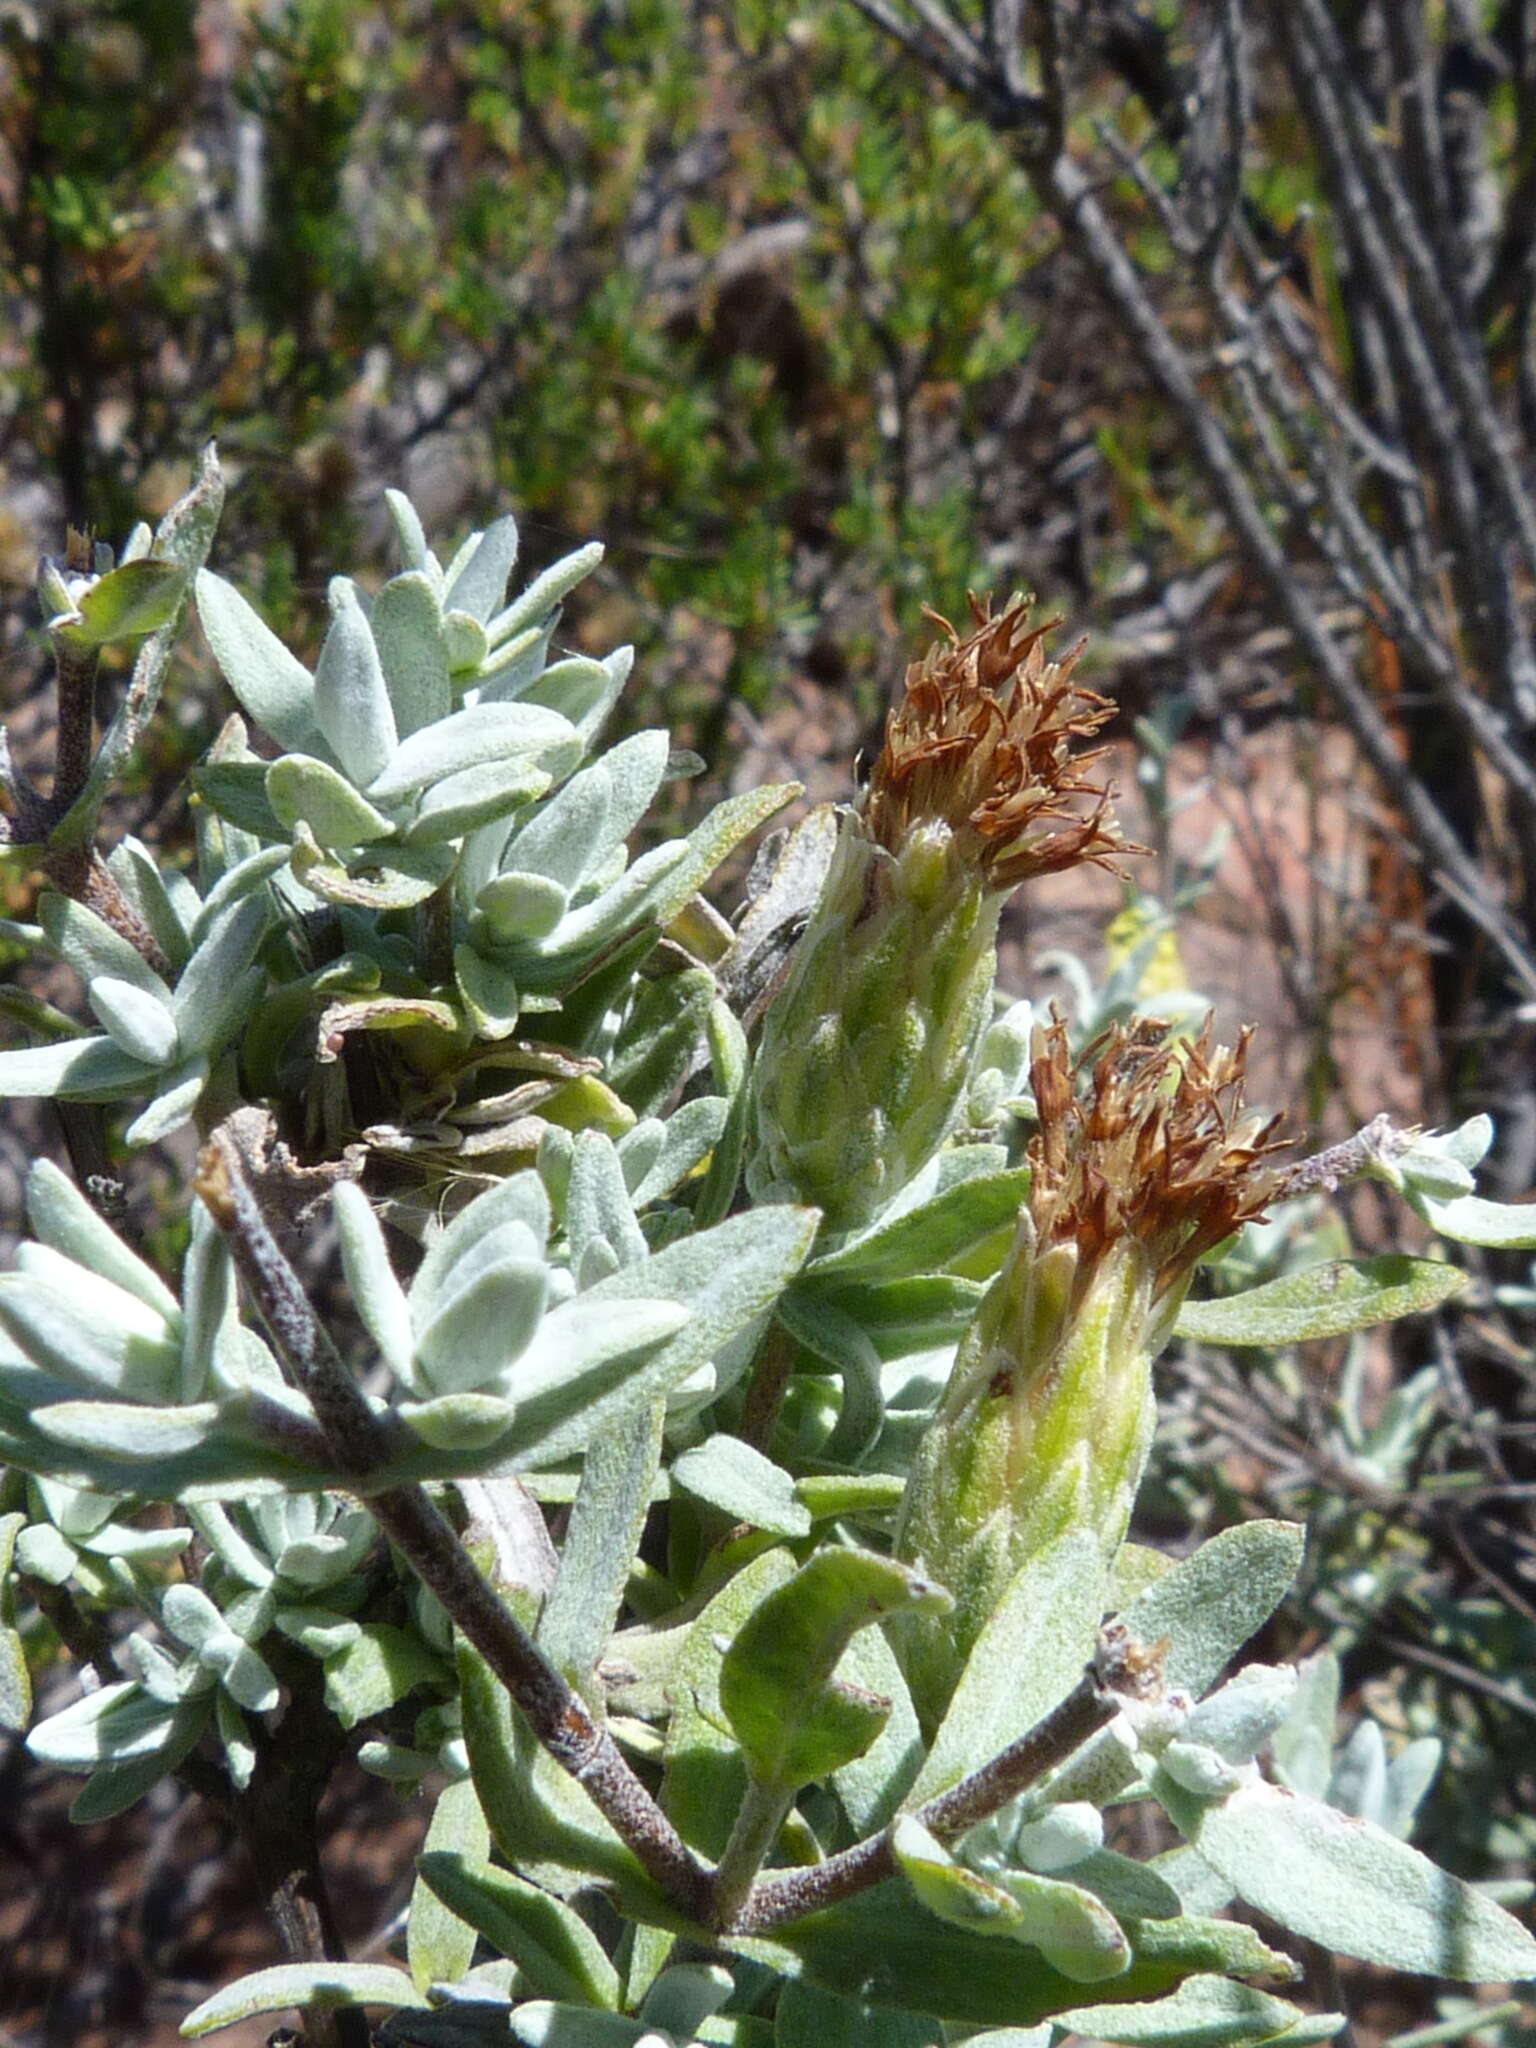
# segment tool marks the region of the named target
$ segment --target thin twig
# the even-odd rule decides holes
[[[989,1763],[915,1811],[917,1819],[940,1841],[952,1840],[997,1811],[1054,1768],[1115,1717],[1123,1702],[1090,1668],[1069,1695],[1034,1728]],[[759,1881],[730,1931],[737,1934],[760,1933],[844,1900],[895,1875],[897,1868],[890,1829],[812,1867],[767,1876]]]

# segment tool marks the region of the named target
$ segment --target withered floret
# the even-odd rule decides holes
[[[1030,602],[1015,597],[997,617],[972,596],[973,631],[962,639],[946,619],[929,614],[946,635],[907,671],[903,700],[890,714],[862,807],[866,829],[887,850],[896,854],[912,828],[937,819],[949,825],[963,854],[983,872],[988,888],[1007,892],[1029,878],[1086,862],[1114,868],[1119,856],[1143,850],[1125,841],[1110,809],[1114,791],[1084,773],[1104,756],[1105,748],[1081,749],[1109,720],[1114,706],[1071,680],[1084,641],[1058,659],[1046,660],[1045,640],[1058,618],[1030,625]]]
[[[1040,1125],[1028,1151],[1033,1174],[1029,1205],[1039,1247],[1071,1242],[1079,1251],[1078,1286],[1085,1291],[1097,1262],[1110,1247],[1129,1238],[1154,1266],[1153,1300],[1184,1280],[1197,1262],[1246,1222],[1257,1219],[1283,1191],[1285,1171],[1267,1162],[1286,1142],[1275,1137],[1281,1118],[1264,1119],[1244,1111],[1244,1075],[1250,1031],[1245,1028],[1233,1048],[1214,1045],[1209,1016],[1196,1039],[1169,1040],[1159,1021],[1112,1027],[1073,1062],[1062,1020],[1037,1030],[1030,1073]]]

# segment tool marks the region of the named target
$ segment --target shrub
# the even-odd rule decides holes
[[[59,680],[59,768],[49,797],[12,774],[10,831],[47,876],[35,923],[8,935],[75,970],[96,1029],[35,1004],[40,1042],[0,1054],[0,1092],[125,1109],[129,1148],[197,1132],[178,1288],[104,1214],[113,1190],[35,1166],[17,1271],[0,1280],[0,1434],[12,1592],[1,1698],[13,1727],[30,1715],[21,1633],[35,1602],[98,1681],[30,1732],[33,1755],[85,1777],[76,1818],[115,1814],[172,1772],[223,1802],[269,1869],[282,1830],[288,1961],[214,1994],[185,2032],[293,2005],[317,2040],[360,2040],[360,2008],[384,2008],[390,2042],[935,2041],[974,2029],[1066,2028],[1131,2041],[1321,2039],[1339,2027],[1263,1988],[1297,1973],[1230,1905],[1353,1957],[1472,1982],[1536,1975],[1536,1943],[1491,1896],[1438,1870],[1405,1839],[1439,1756],[1433,1742],[1333,1768],[1336,1665],[1228,1667],[1280,1601],[1302,1557],[1293,1525],[1248,1521],[1176,1560],[1126,1539],[1153,1427],[1152,1364],[1176,1333],[1264,1348],[1357,1329],[1449,1299],[1462,1276],[1434,1259],[1333,1260],[1196,1301],[1191,1283],[1274,1205],[1366,1176],[1388,1182],[1442,1239],[1536,1243],[1528,1214],[1474,1193],[1488,1119],[1436,1137],[1373,1124],[1316,1159],[1282,1163],[1275,1126],[1243,1108],[1244,1051],[1135,1007],[1155,924],[1090,1023],[1040,1019],[995,991],[994,929],[1005,895],[1037,873],[1129,859],[1089,745],[1107,713],[1017,601],[942,635],[915,668],[858,804],[807,817],[764,858],[734,927],[701,894],[724,860],[797,793],[757,789],[721,802],[684,838],[629,852],[662,782],[694,767],[659,730],[600,744],[630,661],[559,653],[559,604],[599,555],[584,547],[508,598],[518,530],[504,517],[440,562],[406,499],[390,495],[403,569],[372,595],[340,576],[312,675],[207,562],[222,492],[211,450],[189,495],[113,560],[76,542],[40,583]],[[327,1767],[360,1732],[367,1767],[437,1797],[399,1967],[335,1955],[313,1841]],[[195,875],[132,838],[98,851],[102,799],[149,717],[189,593],[240,708],[194,776]],[[98,650],[141,641],[124,703],[98,749],[90,724]],[[1121,1817],[1155,1807],[1182,1845],[1134,1858]],[[332,1231],[347,1304],[314,1266]]]

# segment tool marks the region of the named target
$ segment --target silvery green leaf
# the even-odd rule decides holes
[[[625,841],[645,816],[661,784],[668,774],[671,753],[668,733],[662,729],[647,729],[631,735],[604,753],[601,764],[609,780],[611,795],[608,828],[610,844]]]
[[[250,1001],[250,989],[243,976],[252,963],[274,913],[269,890],[263,887],[231,904],[204,935],[178,981],[174,999],[174,1009],[182,1044],[190,1052],[213,1052],[224,1042]]]
[[[411,846],[431,847],[474,830],[539,798],[550,785],[550,770],[525,759],[504,759],[485,762],[444,777],[422,793],[405,836]]]
[[[444,571],[444,582],[445,592],[472,558],[482,538],[480,530],[473,530],[467,535],[449,560]]]
[[[1411,1188],[1405,1190],[1412,1205],[1437,1233],[1459,1242],[1496,1249],[1516,1249],[1536,1247],[1536,1205],[1498,1203],[1471,1194],[1443,1202]]]
[[[290,833],[302,819],[320,846],[349,849],[393,836],[394,827],[342,774],[319,759],[300,753],[288,753],[268,766],[265,776],[265,793],[272,813]]]
[[[395,802],[468,769],[505,761],[535,762],[557,770],[574,759],[575,735],[569,720],[546,708],[517,703],[478,705],[453,713],[405,739],[371,781],[367,794],[378,802]]]
[[[476,1928],[497,1952],[515,1963],[529,1990],[567,1996],[586,2008],[614,2011],[622,2001],[618,1974],[595,1936],[572,1908],[537,1886],[484,1860],[475,1863],[450,1850],[424,1854],[420,1865],[423,1880],[455,1914]]]
[[[475,674],[473,686],[477,702],[512,702],[531,687],[545,671],[553,622],[525,628],[507,640],[489,648]]]
[[[336,1654],[358,1638],[361,1632],[361,1623],[319,1606],[306,1604],[292,1607],[279,1606],[274,1614],[275,1625],[280,1632],[300,1644],[309,1654],[322,1660]]]
[[[177,1030],[168,990],[163,998],[113,976],[99,975],[89,984],[88,1003],[106,1032],[127,1055],[148,1065],[162,1066],[174,1059],[178,1047]]]
[[[0,1051],[0,1099],[31,1096],[110,1101],[126,1093],[140,1091],[155,1080],[155,1068],[126,1054],[110,1037],[69,1038],[52,1044]]]
[[[315,680],[230,584],[205,568],[198,572],[195,588],[198,611],[205,636],[231,688],[250,717],[285,747],[301,749],[310,744],[317,730],[314,700]]]
[[[269,762],[253,755],[242,759],[208,761],[193,767],[190,778],[192,790],[229,825],[266,843],[281,841],[285,836],[285,828],[273,810],[265,787]]]
[[[63,1586],[72,1575],[77,1559],[77,1550],[59,1530],[47,1524],[37,1523],[23,1529],[15,1540],[15,1561],[17,1569],[50,1584]]]
[[[221,1648],[226,1638],[238,1639],[216,1605],[199,1587],[189,1583],[179,1583],[166,1589],[162,1601],[160,1618],[164,1626],[197,1655],[206,1647]]]
[[[215,1722],[230,1779],[238,1792],[248,1789],[255,1770],[257,1754],[248,1726],[241,1711],[225,1690],[221,1689],[215,1695]]]
[[[557,1320],[606,1303],[672,1300],[689,1311],[691,1319],[666,1346],[671,1361],[686,1354],[689,1369],[712,1355],[776,1299],[787,1278],[800,1266],[816,1226],[814,1212],[786,1207],[766,1207],[730,1219],[711,1230],[688,1237],[607,1278],[576,1301],[553,1310],[545,1322],[552,1335]]]
[[[138,1401],[170,1401],[179,1381],[179,1332],[173,1335],[162,1315],[109,1280],[87,1272],[42,1246],[26,1243],[17,1250],[17,1271],[0,1276],[0,1322],[31,1360],[58,1379],[89,1392]]]
[[[1015,1575],[973,1647],[910,1799],[920,1802],[951,1786],[1038,1723],[1073,1688],[1093,1650],[1103,1609],[1104,1572],[1101,1548],[1085,1529],[1066,1532],[1026,1562]]]
[[[572,777],[561,789],[537,807],[515,831],[503,856],[503,867],[551,879],[571,895],[619,836],[609,832],[614,793],[606,764],[602,761]]]
[[[660,924],[668,923],[738,845],[802,793],[800,785],[791,783],[750,790],[717,804],[687,837],[688,859],[676,869],[669,871],[650,910]]]
[[[507,581],[518,555],[518,528],[512,515],[503,515],[475,539],[473,548],[456,572],[449,570],[442,608],[464,610],[483,623],[490,620],[505,595]]]
[[[414,1982],[423,1990],[434,1982],[458,1982],[470,1968],[477,1940],[476,1928],[446,1905],[418,1871],[411,1897],[406,1930],[406,1952]],[[423,1857],[451,1853],[473,1868],[489,1863],[490,1833],[471,1777],[448,1783],[438,1795],[422,1850]]]
[[[271,1565],[239,1529],[228,1512],[218,1503],[206,1503],[188,1508],[189,1518],[213,1554],[226,1569],[252,1589],[262,1591],[271,1585],[274,1575]]]
[[[264,848],[242,859],[223,873],[201,904],[189,928],[191,948],[194,952],[232,906],[277,876],[286,864],[288,850],[281,846]]]
[[[633,663],[634,648],[624,646],[597,662],[584,657],[571,657],[550,666],[521,693],[523,702],[545,705],[566,715],[574,724],[584,754],[593,743],[622,691]]]
[[[1320,1798],[1326,1793],[1331,1773],[1335,1725],[1341,1689],[1341,1674],[1337,1656],[1328,1649],[1302,1660],[1296,1670],[1296,1688],[1288,1720],[1273,1733],[1273,1753],[1280,1780],[1295,1790]]]
[[[647,1243],[636,1221],[620,1161],[612,1141],[596,1130],[578,1133],[565,1200],[565,1223],[572,1272],[578,1289],[588,1287],[617,1269],[645,1259]]]
[[[650,1203],[672,1194],[721,1140],[730,1105],[720,1096],[698,1096],[680,1105],[664,1123],[659,1147],[643,1172],[631,1185],[631,1201],[637,1213]],[[630,1143],[640,1126],[618,1142],[627,1180],[631,1175]]]
[[[1483,1160],[1493,1142],[1494,1126],[1492,1118],[1485,1114],[1478,1114],[1468,1119],[1451,1132],[1429,1134],[1419,1140],[1415,1150],[1432,1149],[1468,1171],[1475,1169]]]
[[[87,907],[50,889],[43,891],[36,910],[40,927],[55,951],[88,987],[96,978],[106,976],[128,983],[150,997],[169,1001],[169,988],[131,943]]]
[[[513,1404],[499,1395],[480,1392],[464,1392],[441,1395],[424,1401],[401,1401],[395,1410],[402,1422],[422,1444],[441,1451],[474,1451],[489,1447],[505,1435],[516,1415]]]
[[[1513,1916],[1385,1830],[1302,1794],[1259,1781],[1244,1785],[1219,1803],[1175,1802],[1174,1821],[1245,1902],[1289,1930],[1339,1953],[1391,1968],[1473,1982],[1510,1982],[1536,1977],[1536,1940]]]
[[[125,1657],[146,1695],[163,1705],[178,1705],[187,1694],[190,1680],[203,1681],[204,1674],[191,1662],[184,1665],[171,1657],[162,1647],[141,1633],[135,1632],[128,1637],[124,1646]]]
[[[7,1621],[0,1618],[0,1728],[11,1734],[22,1734],[32,1715],[32,1691],[30,1673],[20,1632]],[[10,1586],[16,1539],[26,1520],[25,1513],[18,1511],[0,1517],[0,1589]],[[0,1617],[11,1615],[10,1594],[0,1601]]]
[[[439,1395],[485,1388],[500,1392],[508,1369],[524,1350],[543,1317],[547,1294],[547,1273],[543,1246],[526,1224],[512,1220],[491,1231],[456,1261],[437,1291],[430,1315],[415,1318],[415,1357],[419,1384]]]
[[[1345,2026],[1343,2014],[1307,2016],[1289,2002],[1226,1977],[1201,1974],[1189,1977],[1169,1996],[1151,2001],[1078,2008],[1058,2015],[1056,2025],[1086,2039],[1112,2041],[1127,2048],[1243,2048],[1269,2040],[1325,2040]],[[1304,2023],[1309,2031],[1294,2037],[1291,2029]],[[984,2035],[972,2047],[980,2048],[992,2038]]]
[[[537,1638],[546,1655],[580,1691],[590,1691],[593,1674],[616,1623],[643,1532],[661,1461],[663,1406],[654,1401],[596,1437],[589,1446],[554,1580],[539,1618]]]
[[[1251,1774],[1246,1768],[1231,1764],[1210,1745],[1174,1739],[1166,1744],[1159,1757],[1160,1777],[1165,1777],[1184,1791],[1201,1800],[1219,1799],[1237,1788]]]
[[[507,1376],[507,1391],[516,1404],[519,1448],[533,1424],[548,1428],[555,1413],[564,1417],[586,1397],[593,1402],[628,1378],[636,1382],[636,1393],[653,1394],[672,1384],[676,1353],[669,1343],[666,1369],[659,1365],[655,1349],[686,1330],[691,1318],[685,1302],[628,1296],[621,1305],[597,1297],[605,1283],[551,1309]],[[645,1271],[655,1263],[655,1257],[614,1277]],[[573,1447],[588,1440],[582,1437],[569,1441]]]
[[[439,598],[427,573],[414,571],[393,578],[376,595],[368,618],[392,704],[397,731],[402,740],[450,715],[452,708],[448,649]]]
[[[109,1819],[137,1804],[160,1780],[174,1770],[198,1742],[209,1717],[207,1697],[190,1699],[176,1710],[163,1745],[147,1755],[125,1761],[107,1760],[96,1768],[69,1808],[69,1818],[76,1826]]]
[[[719,992],[711,971],[697,966],[642,981],[607,1060],[606,1082],[633,1111],[642,1117],[658,1115],[693,1073]]]
[[[207,1082],[209,1070],[207,1059],[199,1053],[183,1061],[160,1078],[160,1084],[148,1105],[125,1129],[125,1142],[131,1146],[158,1143],[188,1122]],[[253,991],[243,976],[239,985],[242,999],[248,1000]]]
[[[1011,1938],[1038,1948],[1049,1963],[1066,1977],[1077,1983],[1099,1983],[1123,1974],[1132,1960],[1132,1945],[1116,1917],[1093,1892],[1071,1882],[1007,1868],[996,1873],[996,1881],[1019,1909],[1018,1923],[1009,1931]]]
[[[461,687],[477,674],[488,650],[488,643],[484,625],[470,614],[461,610],[453,610],[445,613],[442,621],[451,675],[459,678]]]
[[[596,568],[603,558],[604,550],[600,543],[590,542],[554,563],[529,585],[511,605],[490,620],[487,630],[491,645],[497,646],[526,627],[542,622],[584,578]]]
[[[645,1994],[640,2014],[645,2023],[678,2040],[691,2040],[703,2023],[723,2007],[734,1991],[733,1975],[719,1964],[695,1963],[673,1963],[664,1968]]]
[[[430,1243],[410,1287],[410,1300],[414,1326],[418,1330],[455,1288],[453,1276],[460,1261],[474,1254],[476,1245],[489,1233],[513,1221],[525,1225],[541,1248],[549,1240],[550,1212],[547,1194],[536,1172],[526,1171],[511,1175],[467,1205],[443,1232]]]
[[[546,2000],[531,2000],[517,2004],[505,2017],[511,2040],[519,2048],[667,2048],[666,2042],[645,2022],[617,2013]]]
[[[413,1342],[410,1304],[393,1270],[382,1229],[371,1203],[356,1182],[340,1181],[332,1192],[332,1213],[338,1232],[344,1273],[356,1310],[394,1376],[405,1386],[412,1387]]]
[[[516,1027],[520,1012],[520,999],[514,976],[471,945],[460,943],[454,949],[455,982],[469,1020],[477,1036],[494,1040],[508,1037]]]
[[[650,850],[626,870],[621,878],[592,901],[571,910],[550,933],[532,938],[519,947],[519,957],[529,962],[525,972],[530,981],[537,974],[540,986],[571,973],[574,968],[642,922],[658,923],[657,905],[671,878],[689,864],[688,843],[676,840]]]
[[[953,1927],[969,1927],[973,1933],[1015,1934],[1023,1914],[1009,1892],[957,1860],[912,1812],[904,1812],[891,1831],[891,1844],[901,1873],[923,1906]]]
[[[151,1463],[192,1451],[217,1440],[222,1417],[218,1403],[155,1407],[103,1400],[60,1402],[36,1410],[36,1426],[57,1442],[129,1463]]]
[[[1419,1807],[1438,1774],[1445,1748],[1437,1737],[1422,1737],[1408,1743],[1391,1761],[1388,1767],[1385,1795],[1379,1816],[1380,1822],[1389,1832],[1403,1839],[1408,1839]]]
[[[319,728],[349,776],[360,786],[367,786],[381,774],[397,750],[398,740],[390,701],[378,654],[354,584],[344,576],[332,578],[327,595],[333,619],[318,659],[314,682],[314,715]]]
[[[408,909],[429,898],[454,869],[454,849],[449,846],[429,844],[407,847],[391,841],[383,850],[384,859],[371,850],[365,869],[354,876],[340,860],[325,856],[304,824],[296,826],[290,861],[295,878],[315,896],[339,906],[378,911]]]
[[[277,1560],[279,1576],[288,1584],[309,1589],[318,1589],[335,1585],[355,1569],[372,1545],[375,1533],[371,1518],[359,1511],[352,1525],[343,1531],[296,1539],[285,1546]]]
[[[901,2011],[869,2004],[857,1996],[839,1995],[823,1989],[803,1978],[790,1978],[779,1987],[772,2048],[838,2048],[935,2048],[935,2023],[916,2011]],[[993,2048],[1050,2048],[1050,2029],[1046,2027],[1038,2044],[1023,2034],[998,2036]],[[966,2034],[967,2042],[982,2039]]]
[[[183,965],[187,951],[187,927],[181,915],[189,900],[195,910],[195,898],[184,878],[173,871],[163,876],[148,849],[133,835],[125,835],[107,858],[106,865],[128,900],[175,969]]]
[[[64,1534],[79,1542],[105,1529],[122,1503],[119,1496],[77,1488],[45,1476],[38,1476],[33,1483],[50,1519]]]
[[[1358,1722],[1336,1759],[1327,1801],[1343,1812],[1381,1825],[1383,1821],[1387,1783],[1387,1758],[1384,1738],[1379,1725],[1367,1715]]]
[[[387,1965],[328,1962],[280,1965],[252,1973],[219,1990],[195,2008],[180,2025],[181,2036],[191,2039],[253,2016],[292,2007],[302,2011],[327,2010],[349,2005],[428,2008],[430,2002],[404,1971]]]
[[[751,1093],[746,1084],[749,1071],[749,1050],[745,1031],[723,999],[712,1005],[705,1029],[715,1078],[727,1102],[727,1113],[693,1204],[697,1227],[708,1227],[721,1220],[731,1209],[740,1179],[752,1114]]]
[[[811,1528],[811,1514],[795,1496],[791,1475],[739,1438],[719,1432],[701,1444],[682,1453],[672,1467],[672,1484],[744,1524],[791,1539],[806,1536]]]
[[[166,1324],[179,1327],[180,1309],[175,1296],[154,1271],[129,1248],[62,1170],[47,1159],[36,1160],[26,1180],[27,1217],[37,1239],[60,1255],[118,1285],[159,1315]]]
[[[666,1125],[659,1116],[648,1116],[634,1125],[614,1143],[631,1204],[634,1189],[641,1184],[658,1157],[665,1141]]]
[[[71,643],[82,648],[99,648],[124,640],[141,638],[165,625],[178,615],[189,578],[186,565],[143,558],[104,573],[79,594],[74,607],[75,623],[50,627]]]
[[[917,1714],[899,1664],[882,1630],[864,1630],[854,1635],[836,1669],[839,1681],[890,1701],[890,1712],[884,1726],[869,1748],[833,1773],[832,1783],[849,1822],[860,1837],[889,1824],[922,1764],[924,1746]]]
[[[325,1660],[325,1702],[346,1729],[382,1713],[419,1685],[445,1683],[449,1667],[411,1631],[385,1622],[361,1625],[356,1636],[345,1647]]]
[[[1106,1849],[1098,1849],[1071,1867],[1072,1881],[1095,1894],[1120,1919],[1166,1920],[1179,1917],[1188,1910],[1178,1891],[1151,1865]]]
[[[720,1705],[755,1781],[783,1794],[834,1772],[868,1750],[890,1716],[891,1701],[873,1697],[835,1675],[853,1633],[893,1615],[943,1615],[953,1609],[953,1598],[939,1584],[893,1559],[863,1549],[818,1549],[785,1583],[768,1592],[736,1630],[719,1666]]]
[[[1192,1710],[1185,1724],[1184,1735],[1191,1742],[1209,1745],[1230,1763],[1249,1762],[1287,1718],[1295,1699],[1297,1680],[1294,1668],[1249,1665]]]
[[[1466,1275],[1442,1263],[1389,1254],[1358,1262],[1336,1261],[1306,1268],[1241,1294],[1182,1305],[1174,1334],[1218,1346],[1276,1347],[1342,1334],[1408,1314],[1431,1310],[1466,1287]],[[1525,1220],[1536,1244],[1535,1212]]]
[[[151,1698],[133,1681],[106,1684],[33,1728],[25,1746],[38,1761],[66,1771],[88,1771],[104,1761],[125,1762],[154,1754],[170,1740],[178,1709]]]
[[[569,893],[563,884],[548,877],[515,869],[497,875],[479,891],[475,902],[494,943],[510,946],[543,939],[556,931],[568,909]]]
[[[110,1523],[82,1547],[91,1553],[104,1558],[124,1558],[140,1563],[168,1563],[180,1556],[192,1538],[192,1530],[184,1528],[137,1529]]]
[[[1262,1626],[1289,1588],[1303,1559],[1304,1532],[1297,1524],[1257,1519],[1216,1535],[1168,1572],[1132,1603],[1121,1618],[1134,1639],[1146,1645],[1170,1638],[1163,1664],[1165,1683],[1198,1697],[1207,1689],[1245,1642]]]
[[[864,1280],[907,1277],[919,1273],[963,1269],[976,1278],[975,1257],[993,1243],[1001,1251],[1011,1237],[1032,1179],[1028,1168],[979,1175],[950,1186],[917,1207],[889,1216],[815,1261],[806,1277],[808,1284],[826,1275]],[[988,1271],[993,1261],[982,1260]]]
[[[1049,1806],[1038,1818],[1024,1823],[1015,1832],[1012,1843],[1012,1858],[1030,1871],[1049,1875],[1080,1863],[1103,1847],[1103,1816],[1097,1807],[1088,1802],[1065,1802]]]
[[[409,497],[399,489],[385,488],[384,497],[399,543],[402,557],[409,570],[427,573],[429,582],[433,580],[429,572],[429,563],[434,569],[438,566],[427,545],[420,519]],[[437,580],[441,581],[440,569]]]
[[[233,1266],[228,1244],[201,1200],[194,1200],[191,1212],[191,1235],[182,1275],[183,1318],[182,1355],[179,1395],[183,1403],[199,1400],[210,1380],[216,1351],[234,1308]]]

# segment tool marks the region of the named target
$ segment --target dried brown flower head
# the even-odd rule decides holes
[[[1084,774],[1106,751],[1082,748],[1113,714],[1109,702],[1070,680],[1082,642],[1058,660],[1046,660],[1043,641],[1058,619],[1029,625],[1030,602],[1015,597],[996,618],[972,596],[974,630],[962,640],[948,621],[930,613],[947,636],[907,671],[903,701],[890,715],[861,809],[869,835],[895,854],[913,828],[936,819],[950,826],[962,854],[981,871],[990,890],[1007,891],[1029,878],[1086,862],[1113,868],[1120,855],[1144,850],[1124,841],[1110,808],[1113,791]]]
[[[1250,1033],[1245,1029],[1234,1048],[1213,1046],[1209,1016],[1197,1039],[1169,1040],[1161,1023],[1150,1021],[1115,1027],[1096,1040],[1074,1066],[1061,1019],[1037,1031],[1031,1073],[1040,1126],[1029,1153],[1033,1174],[1029,1208],[1040,1248],[1068,1242],[1078,1247],[1078,1288],[1085,1289],[1102,1254],[1129,1240],[1139,1246],[1152,1269],[1154,1301],[1184,1281],[1197,1262],[1245,1222],[1258,1218],[1283,1190],[1284,1171],[1266,1162],[1285,1143],[1274,1137],[1280,1121],[1243,1114],[1244,1070]]]

